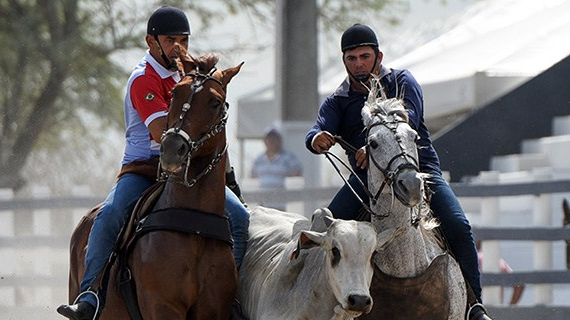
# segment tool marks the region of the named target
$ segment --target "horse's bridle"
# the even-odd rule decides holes
[[[366,150],[370,160],[375,167],[382,172],[384,179],[380,187],[376,193],[371,199],[371,203],[376,203],[385,186],[392,186],[395,178],[400,171],[404,169],[411,169],[420,172],[418,161],[415,157],[409,154],[402,145],[400,139],[397,135],[396,129],[399,123],[407,123],[405,120],[396,118],[392,121],[387,120],[378,116],[380,121],[369,126],[366,130],[366,137],[372,128],[379,125],[383,125],[393,132],[401,152],[390,159],[386,167],[382,167],[375,158],[370,151],[371,146],[371,142],[367,141],[366,146]],[[410,159],[411,161],[407,160],[396,167],[392,170],[390,170],[394,162],[399,158]],[[397,192],[395,196],[401,201],[405,202]]]
[[[217,70],[214,66],[207,74],[200,73],[197,66],[195,72],[185,73],[181,80],[186,77],[191,77],[194,81],[191,86],[190,94],[186,102],[183,104],[181,113],[175,125],[164,132],[161,139],[174,135],[180,136],[187,145],[188,151],[185,156],[186,166],[183,181],[173,180],[175,182],[180,183],[188,187],[193,187],[197,181],[207,174],[220,162],[227,151],[227,142],[222,151],[217,154],[210,162],[206,168],[202,171],[192,180],[188,181],[188,171],[190,166],[192,153],[199,149],[206,141],[223,131],[227,123],[228,115],[228,103],[224,101],[224,110],[219,122],[215,123],[210,127],[209,131],[204,134],[197,140],[192,140],[188,133],[182,129],[183,122],[188,112],[192,107],[191,103],[196,93],[200,92],[207,81],[211,80],[223,87],[223,83],[212,75]],[[170,175],[162,171],[162,167],[159,163],[158,170],[158,177],[159,181],[164,181],[170,178]]]
[[[378,191],[374,194],[369,190],[367,185],[361,180],[351,167],[346,164],[337,156],[331,152],[325,152],[325,155],[339,174],[349,188],[359,201],[368,214],[373,215],[379,218],[385,218],[389,214],[381,215],[373,211],[360,197],[342,174],[336,164],[330,157],[333,157],[353,174],[356,178],[369,199],[371,204],[376,204],[382,192],[386,185],[390,186],[394,197],[393,185],[394,179],[401,170],[406,169],[412,169],[419,172],[419,167],[417,159],[405,151],[396,133],[396,129],[399,123],[408,123],[403,119],[395,117],[393,121],[389,121],[376,115],[381,121],[368,126],[365,131],[367,138],[372,128],[379,125],[384,125],[393,132],[395,136],[401,151],[400,153],[391,158],[386,167],[382,167],[376,159],[372,155],[370,151],[371,146],[371,142],[367,141],[366,146],[366,152],[373,165],[382,172],[384,179]],[[355,153],[358,149],[353,146],[339,136],[334,136],[335,140],[344,148],[349,151]],[[394,162],[400,158],[409,159],[413,160],[402,163],[392,170],[390,170]],[[397,192],[395,195],[400,201],[405,202]]]

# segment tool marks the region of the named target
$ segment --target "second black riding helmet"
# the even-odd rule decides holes
[[[356,23],[345,31],[342,35],[341,40],[341,49],[343,53],[351,49],[362,46],[371,46],[377,49],[378,47],[378,41],[376,35],[373,30],[369,27],[365,25]]]

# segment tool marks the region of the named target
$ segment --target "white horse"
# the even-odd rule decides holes
[[[359,319],[450,319],[459,320],[465,317],[467,300],[466,285],[460,268],[456,261],[443,249],[434,229],[438,225],[431,216],[426,199],[424,184],[426,176],[418,171],[417,133],[408,125],[408,116],[402,100],[394,98],[388,99],[378,84],[374,84],[362,112],[363,119],[367,132],[367,146],[369,160],[368,179],[368,187],[371,196],[370,207],[372,214],[371,221],[379,232],[390,229],[404,227],[405,231],[394,240],[375,260],[376,268],[371,290],[374,306],[371,312]]]

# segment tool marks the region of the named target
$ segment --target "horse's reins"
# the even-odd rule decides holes
[[[335,154],[329,151],[325,151],[324,154],[345,184],[351,191],[358,200],[366,212],[371,215],[376,215],[367,203],[361,198],[341,172],[336,163],[330,158],[333,157],[341,164],[354,175],[368,197],[370,199],[372,199],[372,196],[366,185],[364,183],[351,167]],[[339,144],[344,145],[354,152],[358,150],[344,140],[338,136],[334,136],[335,140],[339,141]],[[356,218],[359,220],[364,220],[364,216],[360,215]]]
[[[371,215],[381,218],[387,217],[389,213],[382,215],[375,213],[366,202],[362,199],[348,182],[348,180],[343,176],[335,162],[330,158],[333,157],[354,175],[373,205],[376,204],[382,192],[386,185],[393,186],[394,178],[402,169],[410,168],[419,171],[418,161],[412,156],[405,152],[401,146],[402,152],[392,157],[385,168],[381,166],[375,158],[370,154],[370,144],[366,143],[366,148],[367,154],[373,165],[382,172],[384,179],[378,191],[373,195],[368,188],[349,165],[333,153],[327,151],[323,153],[331,163],[339,175],[367,212]],[[358,149],[343,139],[339,136],[333,136],[336,142],[338,143],[348,152],[356,153]],[[391,122],[382,119],[382,121],[373,124],[366,129],[366,136],[372,127],[379,125],[384,125],[394,132],[396,128],[392,128],[387,125],[391,123],[404,122],[403,120],[398,120]],[[412,162],[407,161],[397,166],[394,170],[390,171],[391,165],[399,158],[408,158],[412,160]],[[392,194],[402,201],[399,195],[392,190]]]
[[[191,154],[198,149],[209,139],[223,131],[227,123],[228,115],[228,103],[224,102],[224,110],[219,122],[211,126],[209,131],[202,135],[198,140],[194,141],[191,138],[182,128],[184,120],[188,112],[192,107],[191,103],[195,94],[201,91],[205,82],[211,80],[223,87],[223,83],[218,79],[212,76],[217,69],[214,67],[206,74],[200,73],[197,66],[195,73],[185,73],[183,77],[191,77],[196,81],[192,84],[190,94],[186,102],[183,104],[181,113],[175,125],[163,133],[162,139],[169,135],[178,135],[183,138],[188,147],[188,151],[185,156],[186,158],[186,167],[184,173],[184,178],[182,184],[188,187],[193,187],[197,181],[207,174],[220,162],[227,151],[228,146],[227,142],[224,147],[210,162],[206,168],[202,171],[193,179],[188,182],[188,172],[191,161]],[[170,178],[162,170],[160,163],[158,169],[158,175],[160,182]]]

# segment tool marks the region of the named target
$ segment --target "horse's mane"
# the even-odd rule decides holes
[[[214,53],[207,53],[200,55],[197,57],[192,57],[191,55],[191,59],[194,63],[196,67],[198,67],[199,71],[205,73],[209,72],[219,61],[219,57],[218,54]]]
[[[207,73],[215,67],[219,60],[219,56],[215,53],[206,53],[195,57],[183,51],[182,55],[178,64],[179,72],[183,75],[197,69],[198,73]],[[190,84],[192,80],[189,78],[184,78],[178,83],[174,86],[173,90],[173,94],[181,88],[185,87]]]
[[[407,111],[405,108],[403,99],[399,98],[388,98],[385,91],[380,82],[380,78],[374,76],[371,80],[371,88],[369,88],[369,93],[364,107],[368,107],[371,113],[373,114],[385,116],[392,116],[400,118],[407,123],[409,119]]]

